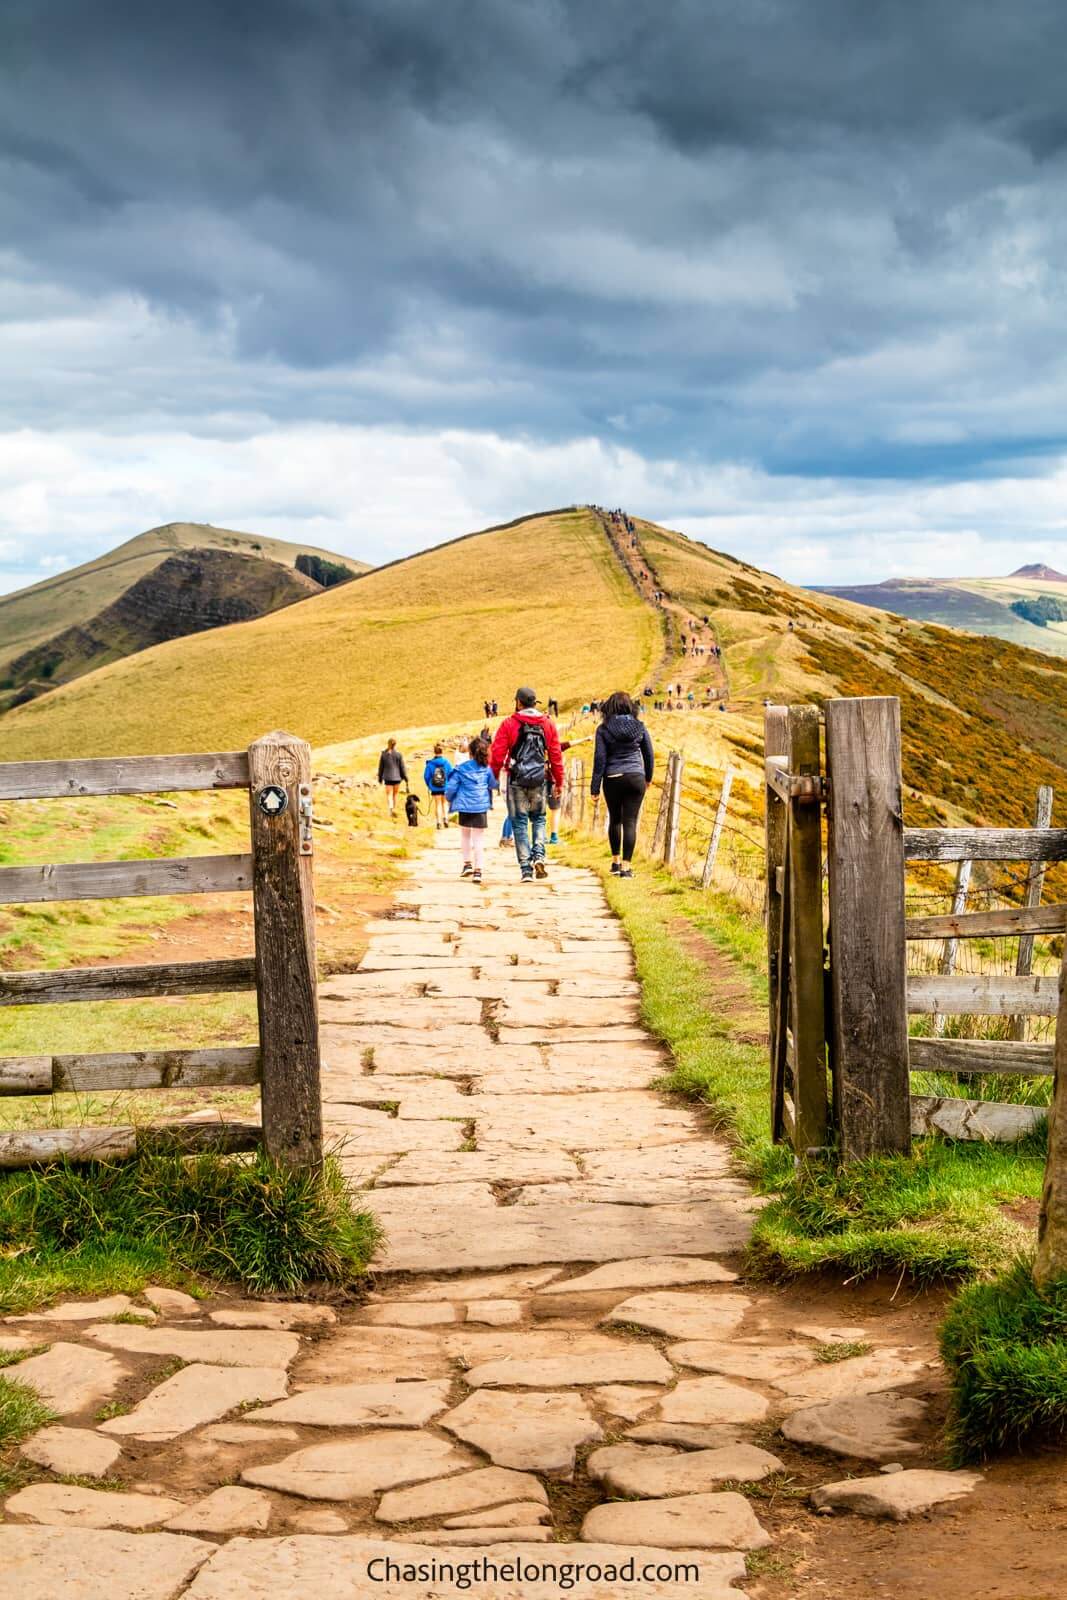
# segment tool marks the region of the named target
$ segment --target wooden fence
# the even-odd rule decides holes
[[[242,752],[0,764],[0,801],[247,789],[250,802],[251,848],[241,855],[0,868],[0,904],[174,894],[251,892],[254,913],[255,957],[102,968],[0,973],[0,1006],[185,995],[256,989],[259,1046],[0,1058],[0,1096],[115,1090],[261,1084],[262,1124],[219,1120],[121,1128],[76,1127],[0,1132],[0,1169],[60,1157],[86,1161],[132,1154],[150,1145],[184,1149],[246,1150],[262,1142],[270,1156],[293,1167],[316,1169],[322,1160],[312,854],[312,796],[309,745],[291,735],[273,731]]]
[[[1046,1114],[1041,1108],[965,1098],[911,1095],[911,1072],[947,1072],[963,1078],[995,1074],[1034,1076],[1053,1073],[1054,1046],[1025,1040],[1025,1026],[1013,1019],[1009,1039],[988,1040],[909,1037],[908,1015],[978,1014],[1013,1018],[1054,1017],[1062,1034],[1067,1028],[1057,976],[1032,973],[1033,937],[1067,931],[1067,905],[1040,905],[1045,863],[1067,860],[1067,828],[1051,828],[1051,794],[1039,797],[1038,826],[1031,828],[910,828],[903,825],[899,701],[893,697],[828,700],[822,715],[816,706],[768,707],[765,714],[766,860],[772,1110],[775,1139],[789,1141],[800,1155],[833,1143],[844,1160],[909,1149],[913,1133],[939,1131],[957,1138],[1015,1139]],[[967,873],[958,876],[953,908],[948,914],[908,918],[904,906],[906,862],[1014,861],[1030,863],[1023,907],[966,913]],[[953,968],[960,939],[1020,937],[1015,975],[957,974]],[[907,977],[908,941],[946,940],[939,973]],[[824,815],[828,893],[824,904],[822,864]]]

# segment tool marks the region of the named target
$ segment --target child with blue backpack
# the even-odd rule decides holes
[[[481,738],[474,738],[469,745],[470,758],[456,766],[448,777],[445,791],[451,813],[458,815],[463,863],[461,876],[470,878],[477,884],[481,884],[484,861],[484,845],[488,811],[492,808],[492,793],[500,788],[489,764],[489,744]]]

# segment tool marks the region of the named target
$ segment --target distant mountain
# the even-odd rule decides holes
[[[1032,563],[1021,566],[1012,573],[1010,577],[1042,580],[1063,583],[1067,583],[1067,575],[1063,574],[1043,563]]]
[[[0,709],[21,703],[104,665],[171,639],[259,616],[319,593],[343,572],[355,577],[369,570],[367,565],[319,549],[201,524],[175,523],[147,531],[92,562],[0,599]]]

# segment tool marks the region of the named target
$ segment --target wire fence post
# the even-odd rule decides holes
[[[670,795],[675,755],[672,750],[668,756],[666,768],[661,786],[660,799],[650,852],[651,857],[659,855],[663,848],[666,835],[667,818],[670,802]]]
[[[572,781],[577,795],[578,815],[577,821],[579,827],[584,827],[586,802],[585,770],[584,761],[580,758],[574,758],[572,764]]]
[[[725,773],[712,831],[704,863],[701,879],[701,887],[706,890],[711,885],[715,862],[723,827],[727,813],[729,799],[733,778],[733,769],[729,767]]]
[[[1028,875],[1024,905],[1028,910],[1040,906],[1043,890],[1047,863],[1034,861]],[[1035,828],[1047,828],[1051,826],[1054,792],[1051,786],[1041,785],[1038,790],[1035,811]],[[1023,933],[1019,939],[1016,967],[1016,976],[1029,976],[1032,971],[1034,947],[1034,935]],[[1008,1036],[1011,1040],[1022,1041],[1026,1039],[1027,1027],[1025,1016],[1014,1016],[1009,1021]]]
[[[960,916],[965,912],[973,864],[972,859],[963,859],[958,864],[952,906],[952,916]],[[939,965],[939,973],[944,976],[950,976],[954,971],[958,950],[958,938],[950,937],[945,940]],[[946,1019],[944,1014],[938,1013],[933,1016],[932,1031],[934,1035],[940,1037],[945,1033]]]
[[[680,752],[675,752],[670,791],[668,815],[663,859],[666,866],[674,865],[677,852],[684,759]]]

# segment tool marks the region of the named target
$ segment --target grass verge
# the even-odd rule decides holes
[[[948,1441],[953,1460],[959,1465],[981,1461],[996,1453],[1067,1440],[1067,1279],[1062,1280],[1042,1297],[1032,1282],[1032,1260],[1022,1256],[995,1280],[968,1285],[955,1298],[940,1332],[941,1351],[952,1383]]]
[[[661,1086],[702,1101],[716,1126],[734,1142],[739,1165],[758,1189],[774,1196],[756,1220],[749,1252],[749,1264],[766,1277],[782,1279],[825,1270],[854,1280],[884,1271],[906,1275],[919,1284],[961,1280],[1003,1268],[1028,1242],[1028,1233],[1006,1213],[1008,1207],[1040,1195],[1045,1141],[1043,1128],[1014,1146],[922,1139],[909,1157],[882,1157],[835,1170],[830,1162],[811,1162],[794,1169],[789,1151],[770,1142],[767,1048],[744,1041],[753,1014],[766,1004],[762,928],[724,896],[703,891],[643,863],[634,879],[621,882],[608,875],[604,849],[581,837],[569,849],[569,858],[602,872],[608,898],[631,938],[643,994],[643,1020],[671,1049],[676,1064]],[[731,962],[727,972],[712,972],[703,938]],[[736,998],[739,978],[748,984],[753,1009],[747,1017]]]
[[[350,1283],[360,1279],[381,1236],[373,1215],[357,1210],[338,1164],[328,1160],[322,1180],[285,1171],[260,1153],[243,1161],[205,1153],[194,1157],[152,1153],[130,1161],[77,1166],[63,1162],[0,1177],[0,1310],[28,1311],[59,1293],[137,1292],[149,1282],[182,1283],[197,1275],[216,1280],[234,1280],[253,1291],[293,1291],[312,1282]]]

